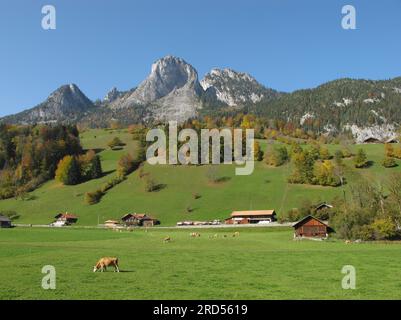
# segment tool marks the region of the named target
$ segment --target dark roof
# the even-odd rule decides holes
[[[316,220],[327,227],[329,232],[334,232],[334,229],[333,229],[324,222],[319,219],[312,216],[313,215],[308,215],[299,221],[294,224],[293,223],[293,228],[297,228],[301,225],[312,219]]]
[[[0,215],[0,221],[3,222],[11,222],[11,219],[5,216]]]
[[[131,213],[124,215],[121,219],[124,221],[132,217],[139,220],[153,220],[157,221],[158,220],[152,217],[142,213],[140,214],[132,213]]]
[[[321,203],[315,206],[315,210],[317,210],[323,207],[332,208],[333,208],[333,206],[325,202]]]
[[[78,216],[72,214],[66,213],[61,213],[55,216],[56,219],[62,218],[69,219],[78,219]]]

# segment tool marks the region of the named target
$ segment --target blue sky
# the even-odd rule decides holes
[[[205,0],[201,1],[185,0],[45,0],[0,0],[0,116],[21,111],[39,103],[62,84],[76,83],[90,99],[102,98],[111,87],[115,86],[124,91],[137,85],[148,75],[152,62],[170,53],[183,58],[198,70],[200,79],[213,67],[227,67],[249,73],[266,86],[285,91],[316,86],[327,81],[342,77],[381,79],[401,76],[401,0],[362,1],[312,0]],[[41,27],[41,7],[47,4],[55,5],[57,12],[57,30],[44,31]],[[347,4],[355,5],[357,15],[357,30],[342,30],[341,25],[341,8]]]

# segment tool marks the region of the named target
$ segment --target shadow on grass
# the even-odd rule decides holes
[[[368,161],[367,161],[366,165],[360,168],[364,169],[367,169],[373,166],[375,163],[375,162],[370,160]]]
[[[152,192],[158,192],[166,188],[167,186],[167,184],[158,184],[153,188]]]
[[[223,183],[228,181],[231,180],[231,177],[223,176],[225,177],[221,177],[216,179],[216,183]]]
[[[102,177],[103,177],[115,172],[116,170],[115,169],[113,170],[106,171],[102,173]]]

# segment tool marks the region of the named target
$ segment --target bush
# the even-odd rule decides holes
[[[397,165],[396,160],[395,162],[394,158],[390,157],[386,157],[382,162],[382,166],[386,168],[396,167]]]
[[[91,205],[95,204],[99,202],[101,198],[104,194],[101,190],[97,190],[94,192],[89,192],[85,193],[85,202],[90,205]]]
[[[140,162],[138,161],[134,161],[131,155],[130,154],[126,154],[121,157],[118,162],[117,169],[117,176],[119,177],[123,177],[129,174],[135,170],[140,164]]]
[[[371,225],[371,227],[373,231],[375,239],[378,240],[390,239],[396,236],[397,232],[397,228],[395,224],[390,217],[384,217],[386,218],[376,219]]]
[[[125,142],[124,144],[120,139],[121,138],[115,137],[108,143],[108,147],[109,145],[110,149],[113,149],[117,147],[125,146]]]
[[[156,190],[157,188],[157,184],[153,178],[149,176],[148,175],[145,179],[145,191],[148,192],[152,192]]]
[[[363,149],[359,149],[354,159],[354,164],[356,168],[363,168],[368,166],[368,163],[367,156],[364,150]]]
[[[285,146],[280,146],[273,148],[270,152],[266,154],[266,163],[269,165],[277,167],[282,165],[288,161],[289,157],[287,149]]]

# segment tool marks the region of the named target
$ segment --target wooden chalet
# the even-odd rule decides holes
[[[250,224],[267,223],[272,222],[276,220],[276,214],[275,210],[253,210],[249,211],[236,211],[232,212],[230,217],[225,220],[226,225],[227,224]]]
[[[78,216],[72,214],[66,213],[61,213],[55,216],[56,221],[65,222],[67,224],[72,224],[77,222],[78,218]]]
[[[304,218],[293,225],[294,231],[294,238],[327,238],[330,233],[335,231],[322,221],[310,215]]]
[[[160,224],[160,221],[152,217],[145,214],[130,213],[125,215],[121,218],[121,219],[126,226],[137,226],[152,227],[152,226]]]

